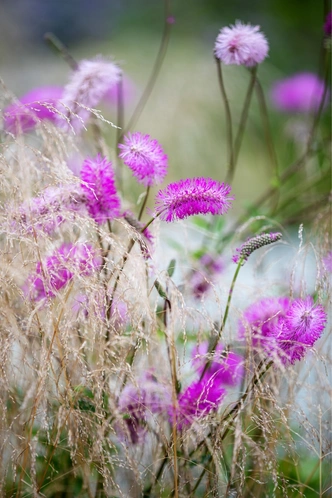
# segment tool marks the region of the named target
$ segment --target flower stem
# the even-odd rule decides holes
[[[117,118],[116,141],[115,145],[116,161],[116,175],[119,188],[122,192],[123,182],[120,158],[118,156],[118,146],[121,141],[122,137],[122,131],[124,124],[124,111],[123,88],[123,84],[122,73],[117,85]]]
[[[234,145],[234,169],[228,172],[228,174],[226,178],[226,182],[231,182],[233,179],[236,165],[241,147],[246,125],[251,101],[253,93],[255,87],[257,71],[257,66],[255,66],[250,70],[251,76],[245,99],[244,104],[241,115],[239,127],[235,138]]]
[[[232,124],[232,120],[230,108],[228,99],[224,83],[222,71],[221,62],[216,56],[215,59],[217,66],[217,72],[219,85],[225,109],[226,125],[226,134],[228,154],[228,169],[227,173],[226,178],[232,178],[234,173],[235,164],[234,163],[233,138]]]
[[[140,221],[141,219],[146,205],[150,190],[150,188],[151,187],[147,186],[146,193],[142,203],[140,211],[138,215],[138,220]]]
[[[221,326],[218,334],[215,340],[212,345],[209,349],[209,356],[212,356],[215,352],[216,348],[221,337],[227,320],[230,308],[230,305],[235,285],[237,278],[243,262],[243,257],[240,257],[239,261],[236,268],[230,288],[228,295],[228,298]],[[202,380],[211,363],[211,358],[206,361],[206,362],[200,378]]]
[[[170,0],[165,0],[164,27],[161,42],[157,56],[150,77],[143,93],[126,127],[125,131],[122,132],[120,136],[120,140],[136,123],[140,116],[149,98],[157,79],[163,63],[166,54],[169,41],[170,37],[171,27],[171,23],[169,22],[170,8]]]

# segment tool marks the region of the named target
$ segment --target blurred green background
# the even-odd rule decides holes
[[[259,25],[271,44],[269,58],[259,67],[259,75],[267,94],[273,81],[300,71],[318,72],[320,52],[322,42],[324,17],[330,8],[329,2],[322,0],[258,0],[208,1],[196,0],[171,2],[171,11],[175,18],[168,50],[162,69],[147,105],[135,129],[150,134],[162,143],[170,159],[170,171],[167,181],[179,179],[186,176],[204,175],[223,180],[226,173],[226,150],[223,106],[217,81],[213,52],[214,41],[221,27],[239,20]],[[134,83],[136,90],[126,109],[127,119],[137,102],[151,71],[159,46],[163,27],[164,3],[160,0],[74,0],[66,2],[55,0],[0,0],[0,75],[8,88],[18,96],[38,85],[65,84],[70,72],[64,61],[51,51],[43,40],[43,34],[51,30],[65,43],[76,59],[93,57],[97,54],[110,55],[120,63],[125,73]],[[270,180],[272,171],[256,100],[254,100],[250,112],[247,132],[240,155],[234,186],[238,209],[247,202],[256,198]],[[301,148],[287,134],[287,129],[292,126],[292,117],[280,115],[270,107],[272,125],[279,162],[287,167]],[[249,76],[244,67],[225,67],[225,79],[233,114],[234,124],[238,123]],[[115,110],[107,108],[104,113],[108,119],[115,120]],[[107,133],[112,145],[114,130],[110,129]],[[135,196],[137,187],[133,186]]]

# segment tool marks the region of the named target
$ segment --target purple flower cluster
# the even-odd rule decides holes
[[[231,202],[235,198],[229,195],[231,188],[228,184],[218,182],[209,178],[200,177],[183,180],[169,184],[165,189],[159,191],[156,197],[156,213],[163,221],[170,222],[185,218],[192,215],[203,214],[222,215],[226,213],[231,206]]]
[[[234,26],[222,28],[216,40],[214,50],[215,56],[219,59],[226,65],[243,65],[249,67],[255,66],[263,61],[266,57],[268,53],[269,47],[267,40],[263,33],[259,31],[260,27],[256,26],[247,25],[237,21]]]
[[[325,88],[324,83],[315,73],[304,72],[306,73],[298,73],[288,78],[275,82],[270,93],[272,102],[276,109],[286,112],[292,112],[305,113],[317,110],[321,102]]]
[[[66,285],[76,273],[85,276],[89,276],[95,271],[100,269],[102,262],[101,258],[89,244],[75,244],[63,244],[60,248],[56,250],[43,262],[38,262],[34,274],[30,275],[24,287],[25,294],[32,300],[38,301],[47,297],[55,297],[58,291]]]
[[[192,270],[189,277],[190,281],[189,285],[193,295],[196,299],[200,299],[209,289],[212,283],[216,280],[217,276],[221,274],[225,267],[224,261],[221,256],[215,256],[209,253],[204,253],[198,261],[199,267]]]
[[[57,104],[63,93],[63,88],[58,86],[41,86],[43,87],[38,87],[21,96],[18,103],[13,104],[6,108],[4,112],[4,123],[5,129],[15,134],[28,131],[36,126],[36,124],[43,120],[56,121],[57,111]]]
[[[271,298],[267,298],[250,305],[245,311],[239,327],[239,331],[240,337],[244,338],[248,333],[252,341],[254,347],[260,347],[270,356],[274,359],[279,359],[285,364],[294,364],[296,360],[301,360],[305,355],[309,348],[313,346],[320,337],[325,327],[327,317],[323,306],[314,303],[312,297],[308,296],[307,298],[291,300],[287,297]]]
[[[119,215],[120,201],[116,189],[114,179],[114,172],[112,167],[112,163],[99,155],[93,159],[87,158],[84,162],[80,174],[83,181],[81,187],[86,197],[86,204],[89,214],[99,225],[109,220],[111,220]]]
[[[282,234],[277,232],[278,233],[261,234],[257,236],[250,238],[238,248],[236,250],[236,254],[232,258],[233,262],[238,263],[241,259],[243,264],[254,251],[262,247],[278,241],[282,238]]]
[[[167,157],[158,141],[154,139],[151,139],[150,135],[144,135],[139,132],[137,132],[124,137],[124,143],[118,145],[121,150],[119,156],[123,161],[132,171],[138,182],[146,186],[151,186],[160,184],[166,176],[168,164],[167,161]]]

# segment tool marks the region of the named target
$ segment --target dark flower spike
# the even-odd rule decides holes
[[[278,232],[276,233],[262,234],[249,239],[238,248],[236,250],[236,254],[234,254],[232,258],[233,262],[238,263],[241,259],[243,264],[254,251],[262,247],[278,241],[282,238],[282,234]]]

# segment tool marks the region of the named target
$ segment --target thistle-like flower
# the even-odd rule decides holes
[[[4,111],[4,123],[5,129],[13,133],[26,132],[34,128],[36,124],[43,120],[56,121],[57,113],[57,105],[63,93],[63,88],[58,86],[41,86],[33,89],[19,98],[19,102],[8,106]]]
[[[81,187],[86,197],[86,203],[89,214],[98,224],[102,224],[109,220],[119,216],[120,200],[117,194],[114,179],[114,172],[112,167],[112,163],[98,155],[95,159],[87,158],[84,162],[80,174],[83,181]]]
[[[216,375],[206,375],[202,380],[191,383],[184,392],[179,395],[178,402],[178,409],[176,415],[177,425],[179,429],[190,425],[199,418],[207,415],[212,411],[217,411],[220,404],[226,393],[225,389],[221,385]]]
[[[275,108],[284,112],[294,112],[305,113],[317,110],[321,102],[325,89],[324,83],[316,74],[307,72],[305,73],[299,73],[287,78],[275,82],[271,90],[270,94],[272,102]],[[326,99],[328,101],[328,94]]]
[[[258,26],[253,26],[236,21],[235,26],[226,27],[222,28],[216,40],[214,50],[215,56],[219,59],[226,65],[243,65],[249,67],[254,66],[262,62],[266,57],[268,53],[269,47],[267,40],[264,34],[258,30],[261,28]]]
[[[58,118],[59,124],[65,129],[69,129],[71,125],[75,132],[80,132],[84,127],[86,122],[90,115],[90,110],[96,106],[104,97],[110,89],[119,81],[121,70],[114,62],[98,57],[93,60],[83,60],[79,63],[77,68],[73,73],[70,80],[64,89],[64,93],[58,108],[61,114]]]
[[[56,293],[68,283],[76,273],[84,276],[88,276],[101,267],[102,262],[101,258],[90,245],[81,243],[76,245],[70,244],[64,244],[58,249],[53,252],[43,263],[37,262],[35,273],[29,277],[24,287],[25,294],[32,300],[38,301],[47,297],[55,297]]]
[[[153,186],[161,183],[166,175],[167,171],[167,157],[158,141],[154,139],[151,139],[150,135],[144,135],[139,132],[137,132],[124,137],[124,143],[118,145],[121,150],[119,156],[123,161],[132,171],[138,182],[146,186]]]
[[[325,327],[327,318],[326,313],[322,305],[315,304],[312,297],[308,296],[307,298],[294,300],[287,312],[284,318],[280,319],[276,327],[275,333],[278,345],[283,354],[280,354],[281,358],[284,363],[289,363],[294,364],[296,360],[301,360],[305,355],[308,349],[314,345],[316,341],[320,338]]]
[[[261,234],[257,236],[250,238],[238,248],[236,250],[236,254],[231,259],[237,264],[242,258],[242,265],[254,251],[262,247],[278,241],[282,238],[282,234],[277,232],[278,233]]]
[[[234,197],[229,195],[231,188],[228,184],[218,182],[210,178],[198,177],[169,184],[165,189],[159,191],[156,197],[156,214],[163,220],[169,222],[185,218],[192,215],[203,214],[222,215],[226,213],[231,206],[232,201]]]

